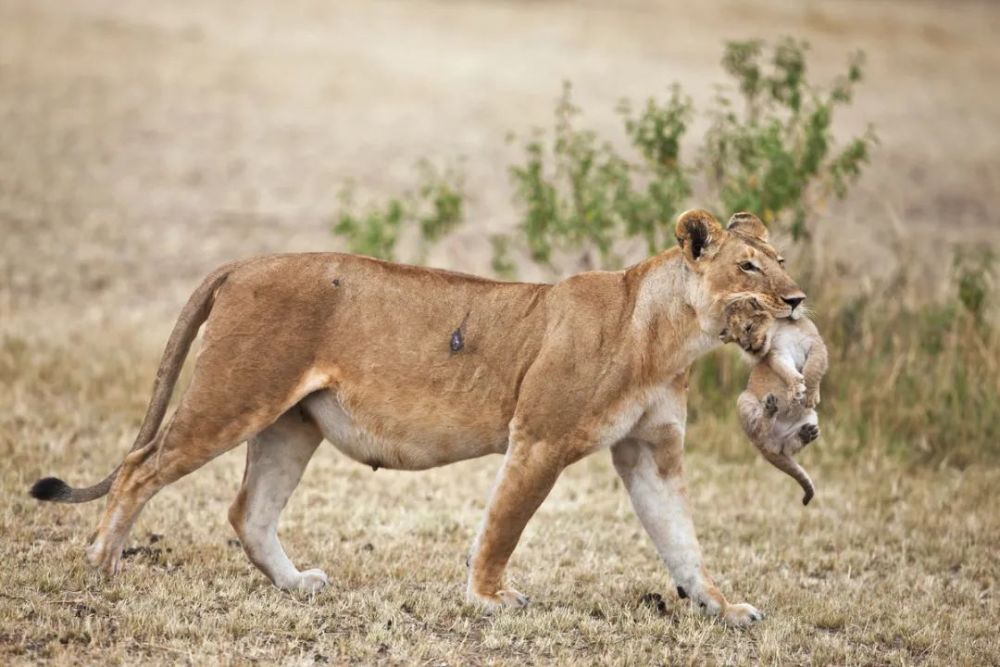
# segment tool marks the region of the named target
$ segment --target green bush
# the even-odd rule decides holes
[[[739,96],[736,100],[726,88],[720,92],[711,111],[712,123],[704,142],[703,157],[711,190],[717,194],[717,205],[723,213],[743,210],[757,212],[766,223],[784,222],[797,240],[808,234],[807,222],[817,203],[831,196],[843,197],[867,160],[876,135],[870,130],[835,152],[832,147],[831,126],[836,108],[851,103],[854,87],[862,78],[864,59],[860,53],[852,57],[846,73],[826,88],[817,87],[806,80],[806,43],[786,38],[777,43],[768,63],[764,61],[764,43],[758,40],[729,43],[722,63],[725,70],[736,82]]]
[[[673,244],[673,220],[680,211],[695,204],[690,197],[698,184],[699,206],[713,208],[722,218],[737,210],[757,211],[767,223],[788,228],[796,239],[807,236],[810,213],[829,196],[842,197],[861,172],[876,136],[870,131],[835,150],[831,127],[836,109],[851,102],[854,86],[862,79],[863,61],[860,55],[852,57],[844,74],[825,87],[807,79],[805,43],[785,38],[768,50],[762,41],[727,42],[721,65],[731,82],[720,87],[713,106],[704,112],[712,121],[704,137],[688,158],[681,151],[695,107],[677,84],[664,99],[650,98],[636,108],[626,99],[617,107],[628,149],[622,151],[593,131],[578,127],[580,109],[573,103],[571,85],[565,84],[555,110],[555,122],[551,132],[537,131],[523,142],[523,160],[508,167],[519,221],[513,236],[491,238],[497,275],[514,275],[513,253],[559,274],[555,257],[577,257],[584,267],[617,268],[622,264],[621,248],[640,241],[649,255]],[[394,259],[403,228],[415,227],[422,254],[462,221],[463,193],[454,173],[435,173],[423,163],[420,186],[415,194],[389,200],[358,214],[347,198],[333,230],[346,239],[352,251]]]
[[[398,261],[397,246],[402,234],[409,228],[415,228],[418,251],[411,261],[423,262],[430,247],[454,229],[463,220],[465,200],[462,181],[455,170],[438,170],[427,160],[418,163],[420,181],[416,192],[405,194],[401,197],[392,197],[382,204],[370,206],[361,213],[355,209],[353,187],[346,187],[340,191],[341,209],[333,225],[333,234],[345,239],[349,252]]]

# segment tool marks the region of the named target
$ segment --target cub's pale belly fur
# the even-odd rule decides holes
[[[507,424],[499,424],[492,438],[483,438],[482,432],[455,425],[443,426],[437,423],[430,428],[414,428],[411,421],[409,435],[404,443],[386,434],[393,432],[394,428],[378,428],[388,420],[394,421],[392,415],[352,412],[345,408],[333,390],[323,390],[311,394],[302,401],[302,407],[319,428],[325,438],[341,452],[358,462],[378,468],[409,470],[422,470],[493,453],[501,453],[506,450],[508,439]]]

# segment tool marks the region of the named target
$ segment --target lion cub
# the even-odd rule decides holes
[[[827,349],[813,322],[806,317],[777,320],[752,297],[735,301],[728,306],[725,315],[726,327],[720,335],[723,342],[736,342],[756,360],[746,390],[740,395],[737,404],[742,426],[753,444],[770,463],[795,479],[804,491],[803,504],[808,504],[814,494],[814,485],[805,470],[791,458],[819,435],[818,419],[815,407],[820,403],[820,384],[828,366]]]

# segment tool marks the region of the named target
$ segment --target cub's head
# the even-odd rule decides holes
[[[775,319],[767,310],[763,309],[755,297],[747,297],[734,300],[725,309],[723,313],[724,328],[718,336],[723,343],[735,342],[748,353],[758,358],[762,357],[767,354],[771,345],[773,326]]]
[[[749,213],[735,213],[725,228],[709,213],[703,210],[691,210],[680,215],[676,227],[676,237],[687,264],[698,277],[695,306],[701,318],[708,317],[722,325],[721,315],[724,308],[738,299],[755,298],[760,307],[774,317],[798,319],[803,311],[801,305],[806,295],[785,271],[782,258],[768,242],[768,231],[759,218]]]

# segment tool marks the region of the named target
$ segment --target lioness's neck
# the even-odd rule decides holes
[[[649,378],[655,382],[668,381],[685,370],[698,358],[720,344],[718,337],[712,333],[711,298],[701,287],[697,275],[691,271],[679,249],[675,248],[658,254],[626,270],[626,281],[633,285],[635,297],[632,321],[633,334],[643,356]]]

